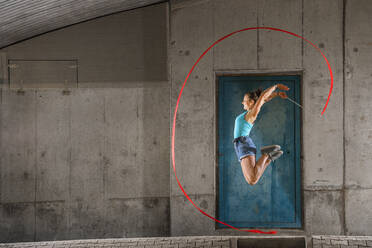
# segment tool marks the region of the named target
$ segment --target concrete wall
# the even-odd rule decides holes
[[[176,143],[175,155],[177,175],[182,185],[195,204],[211,216],[216,216],[216,184],[215,87],[216,73],[270,73],[290,71],[303,73],[302,91],[303,117],[302,136],[302,179],[304,230],[278,229],[278,235],[309,234],[320,234],[371,235],[371,207],[370,170],[368,166],[370,155],[370,111],[371,59],[372,48],[371,41],[372,5],[370,1],[336,0],[325,1],[271,0],[213,0],[170,1],[170,27],[171,93],[172,113],[185,77],[197,58],[217,39],[233,31],[248,27],[267,26],[285,29],[303,36],[313,42],[323,51],[332,67],[334,78],[333,90],[326,112],[321,116],[330,88],[330,76],[327,65],[318,51],[302,40],[279,32],[263,30],[240,33],[220,43],[201,60],[191,75],[183,92],[177,116]],[[171,176],[171,235],[231,235],[237,232],[229,228],[216,230],[214,221],[202,215],[183,195],[175,178]]]
[[[105,17],[86,22],[42,35],[0,50],[5,68],[7,58],[19,67],[10,69],[12,90],[8,86],[9,80],[2,75],[1,110],[1,127],[0,242],[55,240],[85,238],[163,236],[169,236],[169,89],[167,71],[167,21],[168,5],[165,3]],[[40,84],[32,90],[29,83],[31,77],[37,82],[47,78],[58,79],[62,82],[71,74],[51,75],[48,71],[60,72],[66,64],[48,63],[55,60],[77,60],[77,84],[64,94],[60,82],[52,81],[49,85]],[[45,75],[26,71],[35,63]],[[20,79],[24,79],[24,91],[17,91]],[[31,60],[25,64],[16,60]]]
[[[372,197],[372,190],[371,175],[372,171],[371,164],[372,132],[371,128],[372,112],[370,108],[371,101],[372,79],[371,61],[372,51],[372,3],[366,0],[362,1],[348,0],[346,6],[345,47],[345,87],[344,91],[345,95],[345,160],[346,160],[344,172],[345,176],[345,200],[346,230],[348,234],[357,235],[362,235],[371,234],[372,230],[372,209],[370,204]]]

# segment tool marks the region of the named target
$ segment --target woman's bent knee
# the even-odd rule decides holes
[[[246,178],[247,183],[252,186],[256,184],[256,182],[251,180],[247,180]]]

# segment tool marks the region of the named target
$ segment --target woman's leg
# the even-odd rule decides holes
[[[243,174],[247,182],[251,185],[253,185],[257,183],[267,167],[270,164],[271,160],[269,159],[267,154],[263,154],[257,162],[255,160],[255,155],[250,155],[242,159],[241,163]]]
[[[253,185],[255,181],[255,165],[256,163],[255,159],[255,155],[249,155],[241,160],[241,164],[242,170],[244,177],[248,184]]]

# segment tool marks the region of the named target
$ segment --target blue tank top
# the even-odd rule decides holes
[[[243,112],[243,113],[236,117],[235,121],[234,132],[234,139],[239,137],[242,136],[248,136],[253,126],[253,125],[245,120],[244,117],[247,112],[248,111]]]

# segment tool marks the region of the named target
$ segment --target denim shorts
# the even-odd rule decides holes
[[[241,137],[236,138],[233,140],[234,146],[235,151],[237,156],[239,160],[239,163],[245,157],[246,157],[250,155],[256,155],[256,147],[252,140],[249,136],[239,136]]]

